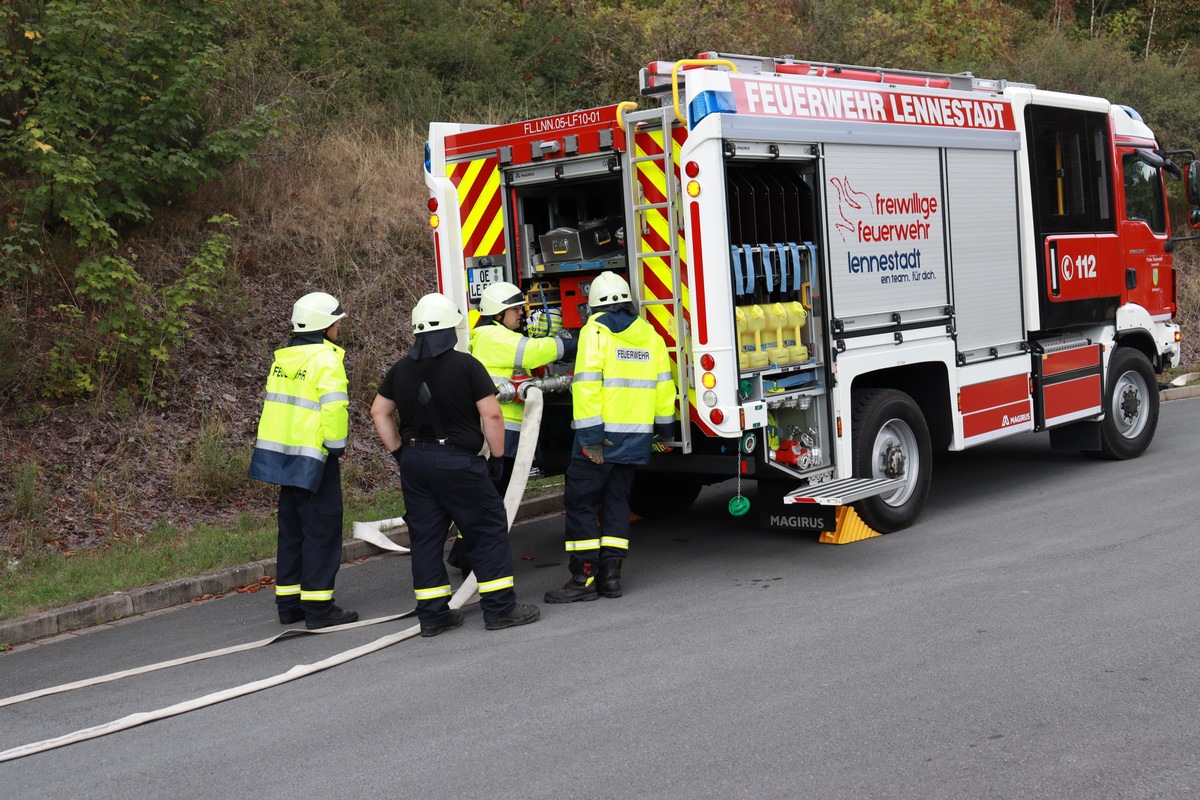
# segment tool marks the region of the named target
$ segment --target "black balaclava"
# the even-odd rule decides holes
[[[414,343],[408,354],[413,360],[418,361],[429,358],[434,358],[449,350],[453,349],[457,342],[457,332],[453,327],[419,334],[415,338]]]

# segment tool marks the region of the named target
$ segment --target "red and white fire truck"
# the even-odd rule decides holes
[[[607,269],[627,276],[644,316],[669,345],[678,390],[679,437],[639,475],[634,507],[645,514],[685,508],[705,483],[741,476],[759,482],[760,522],[823,532],[833,542],[905,528],[918,517],[931,483],[931,452],[962,449],[1027,431],[1049,431],[1051,445],[1124,460],[1142,455],[1154,437],[1159,411],[1157,373],[1179,364],[1181,340],[1164,174],[1184,178],[1191,205],[1200,205],[1200,163],[1190,151],[1164,152],[1136,111],[1104,99],[1049,91],[1008,81],[706,52],[696,59],[651,63],[640,72],[641,91],[650,109],[631,102],[505,125],[431,124],[425,164],[439,288],[469,312],[489,282],[508,280],[525,289],[531,314],[551,310],[572,330],[583,326],[589,280]],[[547,395],[542,431],[543,465],[563,468],[571,443],[569,394]],[[1171,159],[1186,153],[1186,176]]]

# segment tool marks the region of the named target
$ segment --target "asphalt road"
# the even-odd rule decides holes
[[[1157,441],[1141,460],[1114,464],[1050,451],[1045,437],[1031,435],[937,458],[930,502],[916,528],[847,546],[819,545],[812,536],[764,532],[724,512],[733,483],[711,488],[684,518],[635,524],[623,599],[543,608],[543,621],[523,628],[487,633],[475,607],[462,628],[431,640],[412,639],[330,670],[232,701],[0,766],[0,794],[7,798],[454,798],[1174,798],[1200,796],[1200,657],[1197,652],[1200,535],[1195,514],[1200,479],[1200,398],[1165,403]],[[312,637],[0,709],[0,751],[277,674],[410,626],[405,621]],[[276,634],[270,595],[234,595],[0,658],[0,697]],[[343,569],[337,601],[369,617],[410,608],[411,582],[405,557],[387,557]],[[559,518],[520,526],[515,532],[518,592],[529,601],[566,579]]]

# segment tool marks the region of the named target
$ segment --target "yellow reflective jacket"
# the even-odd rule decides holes
[[[483,364],[495,383],[512,378],[514,370],[519,369],[527,372],[564,358],[566,343],[560,338],[530,338],[510,329],[499,322],[493,321],[479,325],[471,330],[469,348],[472,355]],[[505,455],[514,456],[524,411],[523,403],[514,400],[500,403],[504,418],[505,432]]]
[[[327,340],[317,344],[301,344],[277,350],[266,384],[266,395],[249,472],[250,477],[270,483],[299,487],[314,491],[318,488],[327,458],[331,450],[338,456],[345,449],[348,435],[348,383],[344,365],[344,350]]]
[[[583,458],[581,447],[606,441],[603,458],[614,463],[641,464],[648,462],[654,435],[670,436],[675,418],[676,391],[665,343],[649,323],[626,312],[597,311],[591,315],[581,332],[572,385],[574,438],[573,457]]]

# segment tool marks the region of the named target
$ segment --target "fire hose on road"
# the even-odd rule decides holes
[[[299,664],[283,673],[152,711],[138,712],[116,720],[56,737],[0,751],[0,763],[92,739],[205,707],[283,684],[350,661],[419,635],[419,624],[310,664]],[[314,631],[290,630],[264,640],[229,647],[100,676],[1,699],[1,707],[181,665],[262,647],[283,639],[301,635],[324,634],[357,628],[412,616],[414,611]],[[570,384],[569,375],[564,379],[529,380],[512,390],[521,392],[525,405],[522,429],[513,476],[504,499],[510,530],[525,489],[537,444],[543,408],[542,387],[560,391]],[[408,552],[407,548],[393,544],[380,530],[403,521],[399,519],[368,523],[355,523],[354,536],[377,544],[387,550]],[[477,581],[471,572],[451,598],[450,608],[458,608],[478,600]]]

